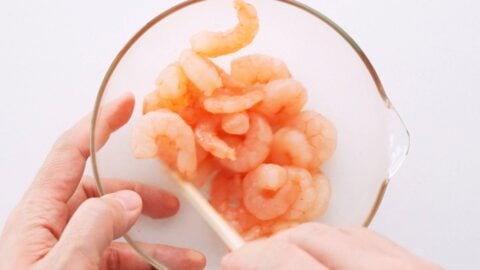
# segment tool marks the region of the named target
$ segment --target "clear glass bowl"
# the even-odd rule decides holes
[[[213,59],[227,70],[232,58],[251,53],[262,53],[277,57],[286,62],[294,77],[307,87],[309,98],[307,107],[323,114],[335,124],[338,131],[338,147],[333,157],[323,169],[331,181],[333,192],[328,211],[317,221],[337,225],[359,225],[368,226],[380,204],[388,182],[406,157],[409,147],[409,137],[408,132],[385,92],[378,76],[368,59],[351,37],[337,25],[319,12],[299,2],[288,0],[249,0],[256,7],[260,20],[260,31],[252,44],[232,55]],[[143,216],[130,232],[127,241],[157,268],[163,269],[161,263],[142,250],[135,242],[159,243],[194,248],[206,253],[209,269],[217,269],[222,255],[227,251],[223,242],[183,197],[178,186],[170,179],[167,171],[161,171],[157,161],[135,160],[130,147],[130,138],[133,126],[141,117],[143,97],[154,89],[155,78],[164,67],[178,58],[182,50],[189,48],[189,37],[202,30],[224,30],[237,23],[231,0],[196,0],[185,2],[173,7],[154,18],[135,34],[119,53],[108,70],[97,96],[92,124],[92,138],[96,137],[95,126],[102,104],[126,91],[132,91],[137,99],[136,107],[129,122],[112,136],[103,148],[98,151],[92,139],[92,166],[100,191],[103,178],[112,177],[137,180],[172,191],[180,197],[181,209],[175,217],[159,220]]]

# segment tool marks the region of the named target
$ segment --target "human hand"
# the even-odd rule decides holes
[[[336,228],[316,223],[307,223],[283,232],[266,240],[260,240],[249,243],[238,250],[226,255],[222,261],[222,270],[285,270],[290,269],[329,270],[348,270],[352,269],[359,270],[382,270],[386,269],[395,270],[437,270],[441,268],[410,253],[389,240],[365,228]]]
[[[166,191],[137,183],[112,180],[105,182],[105,189],[108,194],[99,199],[93,179],[86,177],[81,181],[86,161],[90,154],[89,143],[90,116],[87,116],[59,138],[30,187],[9,217],[0,238],[0,269],[152,269],[150,265],[141,258],[126,243],[112,243],[112,241],[126,233],[138,218],[142,211],[153,218],[159,218],[173,215],[177,212],[179,205],[177,198]],[[133,95],[128,94],[106,105],[97,123],[98,145],[103,145],[111,133],[126,123],[130,117],[135,103]],[[196,251],[161,245],[145,245],[147,252],[172,269],[202,269],[205,264],[205,257]]]

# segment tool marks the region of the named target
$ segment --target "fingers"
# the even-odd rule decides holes
[[[179,201],[174,195],[166,191],[152,186],[137,182],[129,182],[110,179],[102,181],[103,187],[107,194],[121,190],[132,190],[139,194],[143,202],[143,213],[153,218],[157,218],[168,217],[176,214],[179,208]],[[78,188],[68,202],[69,211],[72,215],[82,202],[90,198],[99,196],[95,181],[92,177],[84,177]]]
[[[346,261],[359,262],[364,260],[360,257],[364,256],[363,247],[353,242],[350,236],[346,233],[336,228],[318,223],[304,223],[292,229],[284,231],[273,237],[274,239],[283,240],[295,245],[306,252],[331,269],[344,269]],[[345,260],[345,258],[350,258],[349,260]]]
[[[144,252],[165,266],[172,270],[197,270],[205,268],[206,261],[204,256],[198,252],[188,249],[178,248],[164,245],[138,244]],[[113,243],[104,254],[100,267],[101,270],[116,270],[125,269],[148,270],[153,269],[148,262],[139,255],[132,247],[125,243]]]
[[[323,265],[312,257],[307,253],[289,242],[276,239],[270,239],[268,240],[256,241],[247,244],[238,250],[224,257],[221,264],[223,270],[276,270],[299,269],[324,270],[328,270],[328,268]]]
[[[139,217],[142,207],[142,202],[140,196],[132,191],[120,191],[102,197],[89,199],[82,204],[74,214],[70,220],[59,240],[48,255],[50,262],[55,261],[59,263],[52,269],[67,269],[67,262],[74,262],[79,269],[93,269],[92,266],[98,266],[103,256],[104,252],[113,240],[125,234]]]
[[[362,227],[341,227],[337,229],[350,237],[353,240],[358,243],[368,243],[369,248],[377,251],[381,253],[389,253],[399,255],[405,254],[405,250],[400,247],[396,244],[390,240],[366,228]]]
[[[62,135],[57,141],[48,156],[26,196],[40,197],[66,202],[76,189],[84,170],[85,162],[90,154],[90,135],[91,115],[88,115]],[[134,106],[134,98],[132,94],[127,94],[104,106],[100,112],[96,127],[96,145],[99,147],[105,143],[111,133],[126,123],[130,117]]]
[[[305,223],[295,228],[283,232],[272,238],[287,241],[295,245],[310,254],[330,269],[438,269],[432,264],[421,259],[416,258],[390,241],[365,228],[336,228],[317,223]]]

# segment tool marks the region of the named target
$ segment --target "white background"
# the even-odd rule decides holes
[[[412,147],[408,159],[390,185],[380,209],[371,227],[418,254],[451,269],[480,269],[480,157],[480,35],[479,2],[474,0],[407,0],[403,1],[357,0],[316,1],[303,1],[321,11],[342,26],[359,43],[375,66],[393,102],[405,121],[412,135]],[[24,0],[10,1],[0,0],[0,169],[2,187],[0,193],[0,225],[4,223],[9,213],[28,185],[56,137],[92,107],[96,92],[106,70],[116,54],[130,37],[148,20],[178,1],[96,1]]]

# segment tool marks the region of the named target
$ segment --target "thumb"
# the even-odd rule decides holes
[[[119,237],[126,233],[133,225],[140,215],[142,207],[142,202],[141,198],[136,192],[125,190],[109,194],[99,198],[94,198],[86,200],[75,212],[61,236],[58,242],[47,256],[52,258],[46,260],[60,268],[54,267],[51,269],[67,269],[64,266],[72,267],[71,262],[75,262],[75,268],[80,269],[91,269],[91,267],[98,267],[104,252],[109,246],[114,239]]]

